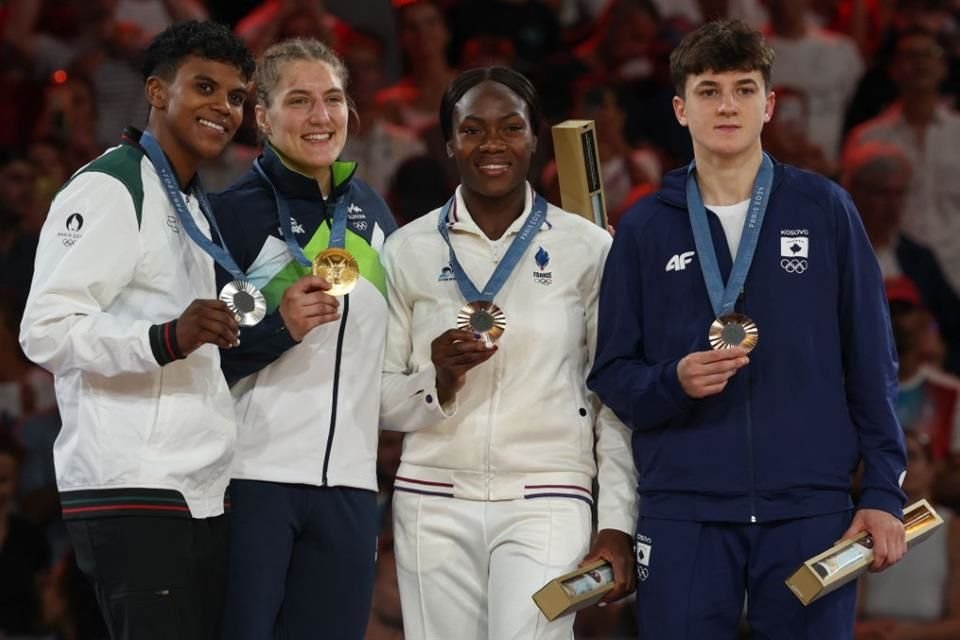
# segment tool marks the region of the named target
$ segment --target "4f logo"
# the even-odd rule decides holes
[[[693,260],[695,253],[694,251],[688,251],[672,256],[666,264],[665,272],[675,271],[684,271]]]

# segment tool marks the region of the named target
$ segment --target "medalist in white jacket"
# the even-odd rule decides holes
[[[466,384],[449,406],[438,407],[434,369],[430,356],[431,341],[454,325],[463,300],[449,265],[449,250],[437,230],[440,208],[398,230],[384,245],[384,264],[388,277],[389,317],[381,411],[382,429],[406,431],[395,490],[491,501],[558,495],[592,501],[593,478],[598,477],[598,529],[616,529],[632,535],[636,514],[636,476],[627,428],[584,385],[596,345],[597,307],[602,269],[611,240],[608,233],[582,218],[549,205],[546,220],[494,301],[508,318],[506,330],[499,340],[499,353],[467,373]],[[530,213],[533,198],[528,188],[524,212],[498,241],[488,240],[470,216],[458,190],[449,239],[464,270],[478,288],[486,282]]]
[[[124,144],[109,150],[79,171],[55,198],[40,236],[33,281],[21,327],[20,342],[27,357],[52,372],[63,426],[54,446],[54,459],[64,518],[133,514],[177,515],[204,519],[222,514],[236,430],[233,402],[220,369],[218,347],[209,343],[178,360],[164,331],[195,298],[216,299],[213,261],[182,229],[152,164],[137,143],[139,132],[128,130]],[[188,209],[199,227],[209,238],[209,227],[194,197],[187,196]]]

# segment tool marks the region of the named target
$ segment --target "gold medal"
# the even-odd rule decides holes
[[[332,287],[326,292],[333,296],[342,296],[348,294],[356,286],[360,273],[358,264],[353,256],[346,250],[339,248],[328,248],[316,256],[313,262],[313,274],[327,281]]]
[[[479,334],[482,341],[488,345],[496,342],[505,330],[506,320],[504,312],[492,302],[480,301],[473,301],[463,306],[458,313],[457,320],[457,328]]]
[[[746,352],[750,352],[756,345],[758,341],[758,330],[754,321],[744,314],[730,313],[717,318],[710,326],[708,338],[711,346],[714,350],[737,347],[743,348]]]
[[[232,281],[224,286],[220,292],[219,299],[225,303],[230,311],[236,316],[238,323],[242,326],[253,326],[257,324],[266,316],[266,302],[262,293],[248,281],[239,279]]]

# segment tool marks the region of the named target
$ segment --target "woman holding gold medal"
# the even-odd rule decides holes
[[[449,86],[441,102],[440,119],[449,152],[461,174],[461,185],[447,204],[401,229],[385,245],[390,312],[382,403],[382,428],[407,432],[394,493],[394,534],[405,635],[412,638],[572,638],[573,615],[547,622],[530,598],[545,582],[576,567],[587,556],[611,561],[617,585],[607,601],[622,597],[632,586],[630,534],[635,510],[635,479],[625,427],[588,392],[584,384],[595,342],[598,285],[610,238],[605,231],[548,203],[525,182],[539,129],[539,100],[528,80],[510,69],[495,67],[466,71]],[[590,554],[594,478],[599,478],[599,534]]]
[[[386,323],[385,278],[378,251],[396,225],[384,201],[354,175],[355,163],[337,161],[346,140],[348,115],[345,68],[338,56],[317,40],[299,39],[280,43],[267,50],[255,76],[257,95],[256,118],[267,144],[251,170],[228,190],[212,198],[220,226],[249,281],[264,293],[268,314],[257,327],[244,330],[237,351],[222,359],[225,374],[232,382],[238,420],[238,440],[231,485],[232,515],[229,574],[223,637],[232,640],[273,638],[362,638],[369,614],[378,524],[375,463],[378,436],[379,390]]]

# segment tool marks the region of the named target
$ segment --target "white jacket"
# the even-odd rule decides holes
[[[386,241],[384,253],[390,311],[381,412],[382,428],[406,432],[396,489],[478,500],[511,500],[558,494],[592,501],[592,481],[597,476],[599,527],[632,533],[636,514],[636,478],[627,428],[587,390],[585,383],[596,341],[596,314],[602,268],[611,240],[606,232],[582,218],[550,205],[546,220],[494,301],[505,312],[507,325],[495,356],[467,373],[465,386],[447,407],[438,407],[430,341],[454,326],[458,310],[465,302],[449,269],[449,251],[437,229],[439,209],[403,227]],[[458,259],[478,289],[482,288],[530,213],[532,200],[529,190],[524,212],[498,241],[490,241],[471,218],[457,189],[456,216],[449,235]]]
[[[109,150],[79,171],[55,198],[40,236],[34,277],[21,328],[20,341],[26,356],[53,373],[63,426],[54,446],[54,460],[65,517],[114,513],[107,505],[122,505],[170,515],[215,516],[222,513],[236,429],[232,399],[219,367],[218,347],[206,344],[185,358],[160,365],[151,344],[151,327],[177,319],[194,298],[216,299],[213,260],[191,241],[181,226],[150,161],[137,145],[126,143]],[[198,226],[209,236],[209,227],[194,198],[188,197],[188,206]]]

